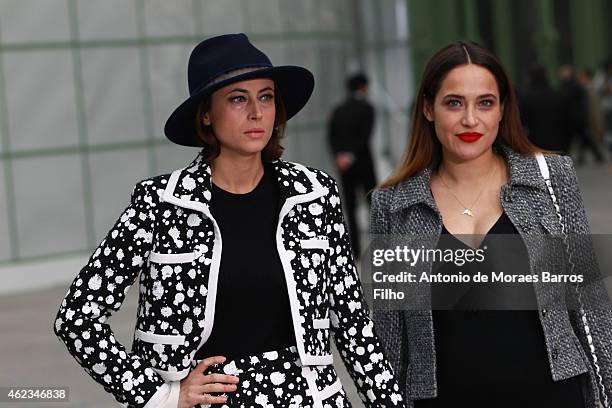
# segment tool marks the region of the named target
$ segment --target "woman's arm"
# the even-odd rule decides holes
[[[146,264],[152,246],[153,232],[153,218],[152,205],[154,192],[149,189],[150,182],[144,181],[135,186],[130,204],[75,278],[62,302],[54,324],[54,332],[66,346],[69,352],[93,379],[102,385],[106,391],[112,393],[116,400],[131,407],[155,407],[166,399],[170,389],[161,377],[136,355],[130,354],[122,344],[118,342],[111,328],[106,322],[112,313],[119,310],[127,292]]]
[[[331,227],[329,238],[332,251],[330,262],[331,274],[331,289],[329,298],[331,309],[330,313],[331,327],[337,347],[348,371],[357,386],[361,398],[367,407],[382,407],[403,406],[399,388],[389,361],[385,357],[382,345],[379,341],[364,298],[358,274],[351,253],[349,236],[343,218],[342,208],[336,183],[332,180],[328,197],[329,211],[328,223]]]
[[[574,167],[571,158],[566,156],[557,158],[560,162],[556,174],[557,182],[554,187],[556,194],[561,194],[560,203],[560,210],[568,235],[568,242],[570,246],[571,260],[575,266],[575,273],[584,275],[584,282],[578,286],[581,302],[584,307],[599,366],[601,370],[601,379],[606,390],[608,400],[612,402],[612,313],[610,299],[604,284],[598,265],[588,222]],[[584,326],[579,310],[578,293],[574,285],[568,285],[568,293],[572,307],[569,315],[591,365],[593,361]]]
[[[406,399],[406,394],[403,389],[403,384],[400,379],[405,377],[403,371],[408,357],[404,355],[405,345],[403,338],[405,332],[404,323],[404,318],[401,310],[386,310],[374,307],[373,317],[379,337],[385,349],[386,355],[392,366],[398,380],[402,394]],[[385,204],[382,203],[383,196],[379,190],[373,192],[370,213],[370,239],[372,243],[384,246],[389,237],[390,230],[386,213]]]

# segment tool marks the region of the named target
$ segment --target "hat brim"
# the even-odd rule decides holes
[[[305,105],[309,99],[314,89],[314,78],[311,72],[304,68],[296,66],[279,66],[260,69],[228,78],[192,95],[174,110],[165,124],[164,132],[168,139],[177,144],[185,146],[201,147],[197,142],[195,119],[198,107],[203,99],[217,90],[229,84],[255,78],[270,78],[275,82],[276,92],[280,94],[285,106],[287,120],[296,115]]]

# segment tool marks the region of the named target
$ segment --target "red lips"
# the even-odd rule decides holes
[[[257,138],[263,135],[264,133],[264,129],[260,128],[253,128],[243,132],[248,136],[253,138]]]
[[[458,134],[457,133],[457,137],[464,142],[468,143],[472,143],[475,142],[480,139],[483,135],[482,133],[476,132],[463,132]]]

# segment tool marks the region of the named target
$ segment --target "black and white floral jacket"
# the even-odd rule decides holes
[[[196,352],[208,339],[214,326],[216,294],[222,248],[222,238],[217,224],[209,211],[211,170],[200,154],[191,164],[168,175],[157,176],[140,182],[135,186],[131,202],[73,282],[57,314],[54,330],[81,366],[122,404],[132,407],[156,407],[169,383],[177,389],[180,380],[187,376]],[[402,404],[398,386],[374,330],[353,261],[336,182],[325,173],[293,163],[279,160],[273,163],[284,202],[280,210],[276,243],[285,274],[298,353],[303,365],[331,365],[330,330],[333,334],[340,353],[367,406],[397,406]],[[107,320],[121,305],[128,290],[139,276],[140,293],[136,327],[131,353],[117,341]]]

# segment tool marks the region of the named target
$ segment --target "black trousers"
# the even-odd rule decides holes
[[[360,257],[361,250],[360,243],[360,230],[357,224],[356,214],[356,210],[358,199],[357,191],[360,186],[370,206],[371,200],[371,191],[375,188],[376,184],[373,162],[370,155],[356,160],[354,164],[346,171],[341,174],[341,180],[344,202],[351,240],[352,249],[355,257]]]
[[[605,160],[597,144],[594,139],[590,133],[585,131],[585,132],[576,133],[579,141],[578,150],[578,163],[583,165],[584,159],[585,151],[589,150],[594,156],[597,162],[601,163]]]

